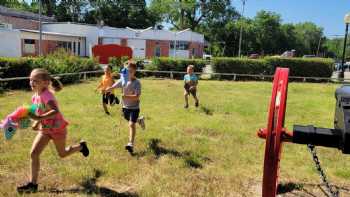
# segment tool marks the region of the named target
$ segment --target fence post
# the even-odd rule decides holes
[[[304,82],[306,82],[306,78],[304,76],[303,81]]]
[[[174,72],[170,72],[170,78],[173,79],[174,78],[173,73]]]
[[[236,81],[236,74],[234,74],[234,76],[233,80]]]
[[[87,79],[87,75],[85,71],[84,73],[84,81],[88,80]]]

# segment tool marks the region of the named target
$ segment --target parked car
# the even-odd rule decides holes
[[[290,50],[288,50],[284,52],[281,56],[282,57],[288,58],[295,57],[295,52],[297,51],[293,49],[293,50],[288,51]]]
[[[212,59],[212,55],[208,54],[203,54],[203,59],[207,60],[211,60]]]
[[[144,69],[145,65],[151,64],[153,62],[151,60],[143,59],[145,60],[140,60],[136,62],[137,68],[138,69]]]
[[[250,54],[248,58],[251,59],[257,59],[261,56],[259,54],[255,53],[254,54]]]

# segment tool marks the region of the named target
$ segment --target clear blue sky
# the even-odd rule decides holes
[[[350,12],[350,0],[247,0],[245,12],[244,16],[250,17],[254,17],[259,10],[263,10],[272,11],[280,14],[282,19],[284,23],[295,23],[308,21],[313,22],[319,26],[324,27],[324,32],[326,36],[335,35],[343,35],[345,31],[345,26],[343,18],[346,13]],[[241,0],[232,0],[234,6],[241,12],[242,6]]]

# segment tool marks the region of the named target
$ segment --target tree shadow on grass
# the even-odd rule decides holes
[[[84,178],[82,182],[80,183],[80,187],[73,188],[69,189],[62,189],[52,188],[41,191],[39,192],[57,193],[55,194],[70,193],[82,194],[91,195],[97,195],[103,197],[136,197],[140,196],[136,193],[125,191],[127,192],[119,192],[106,187],[97,186],[96,183],[99,177],[100,177],[104,174],[101,170],[95,169],[94,172],[94,176],[92,177],[88,177]]]
[[[203,168],[203,164],[201,163],[211,161],[209,158],[201,156],[197,154],[195,154],[189,151],[180,152],[174,149],[168,148],[166,148],[160,145],[161,141],[160,139],[150,139],[149,143],[148,144],[148,151],[147,151],[140,152],[138,156],[143,155],[141,156],[146,155],[147,152],[149,152],[153,153],[156,159],[158,159],[163,156],[166,155],[170,155],[176,158],[180,158],[183,159],[186,166],[192,168]]]

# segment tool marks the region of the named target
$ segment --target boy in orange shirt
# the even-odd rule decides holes
[[[97,90],[101,90],[102,96],[102,105],[104,110],[107,115],[110,115],[109,110],[108,112],[107,106],[108,104],[112,106],[115,104],[119,104],[119,99],[114,95],[113,91],[107,91],[107,89],[111,87],[115,82],[113,78],[112,69],[113,68],[109,65],[104,68],[104,74],[100,83],[97,88]]]

